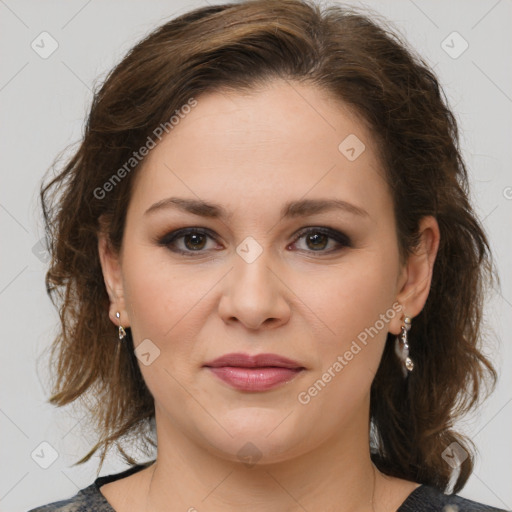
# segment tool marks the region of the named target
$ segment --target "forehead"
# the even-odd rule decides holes
[[[285,202],[307,196],[337,197],[376,210],[389,207],[391,200],[377,154],[375,144],[362,120],[350,109],[317,87],[285,81],[275,81],[263,87],[246,92],[219,91],[206,93],[196,98],[197,104],[180,117],[179,121],[154,149],[150,151],[137,175],[132,200],[145,203],[177,195],[199,198],[242,208],[263,203],[268,207],[274,205],[277,211]]]

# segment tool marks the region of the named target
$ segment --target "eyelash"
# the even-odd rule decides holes
[[[169,233],[157,240],[158,244],[176,253],[185,255],[198,256],[202,255],[206,251],[200,250],[195,251],[191,250],[182,250],[171,246],[176,241],[190,235],[196,234],[209,237],[215,240],[215,238],[209,230],[202,228],[183,228]],[[309,227],[300,231],[291,244],[297,243],[300,239],[309,234],[319,234],[324,235],[338,243],[341,247],[329,250],[307,250],[304,252],[329,254],[337,252],[346,247],[353,247],[349,237],[343,233],[331,228],[323,227]]]

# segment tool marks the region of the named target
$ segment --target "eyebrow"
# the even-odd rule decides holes
[[[307,216],[333,210],[342,210],[351,214],[363,217],[369,217],[368,212],[362,208],[340,199],[303,199],[286,203],[281,210],[281,218],[291,218]],[[155,203],[146,210],[144,215],[154,212],[170,208],[176,209],[203,217],[227,219],[232,216],[220,205],[200,200],[174,197],[170,197],[161,200]]]

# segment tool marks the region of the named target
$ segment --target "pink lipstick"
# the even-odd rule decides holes
[[[300,363],[284,357],[274,354],[258,354],[253,356],[241,353],[227,354],[205,364],[204,366],[210,370],[213,374],[234,388],[243,391],[261,392],[272,389],[286,382],[289,382],[305,369]]]

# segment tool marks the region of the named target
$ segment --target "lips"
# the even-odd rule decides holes
[[[276,367],[294,369],[302,369],[304,368],[300,363],[276,354],[266,353],[254,355],[239,353],[233,353],[231,354],[227,354],[205,364],[204,366],[213,368],[224,367],[255,368],[259,368]]]
[[[203,366],[209,370],[218,378],[231,387],[241,391],[260,392],[269,390],[292,380],[305,369],[300,363],[284,357],[274,354],[260,354],[252,356],[240,353],[226,355],[209,362]]]

